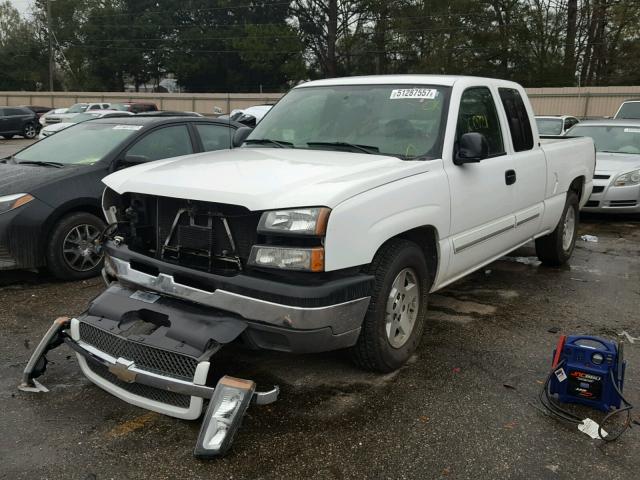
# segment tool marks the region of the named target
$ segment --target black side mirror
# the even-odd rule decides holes
[[[254,129],[250,127],[239,127],[235,132],[233,136],[232,146],[235,148],[241,146],[249,135]]]
[[[127,154],[120,162],[124,168],[125,167],[126,167],[140,164],[148,162],[150,160],[148,157],[141,155],[131,155]]]
[[[458,143],[458,147],[454,155],[454,164],[458,165],[462,165],[466,163],[476,163],[488,158],[489,147],[487,139],[483,134],[476,132],[470,132],[462,135]]]

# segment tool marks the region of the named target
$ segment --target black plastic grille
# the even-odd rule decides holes
[[[604,186],[594,186],[592,192],[593,193],[600,193],[604,191]]]
[[[599,201],[594,201],[591,200],[587,201],[585,206],[588,207],[598,207],[599,205]]]
[[[84,322],[80,322],[80,339],[102,351],[116,358],[121,357],[134,362],[137,367],[156,373],[185,380],[192,380],[199,361],[192,357],[136,343],[112,334]]]
[[[123,389],[132,394],[158,402],[182,408],[189,408],[191,397],[187,395],[175,393],[136,383],[129,383],[122,381],[116,376],[109,371],[106,367],[88,362],[89,368],[96,374],[113,384]]]

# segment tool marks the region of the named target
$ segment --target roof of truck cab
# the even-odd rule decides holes
[[[509,85],[514,86],[518,84],[509,81],[491,78],[468,76],[416,74],[418,75],[382,75],[360,76],[342,77],[310,81],[297,86],[294,88],[300,88],[322,86],[345,85],[380,85],[395,84],[399,85],[403,84],[412,85],[431,85],[452,86],[459,81],[480,81],[489,85]]]

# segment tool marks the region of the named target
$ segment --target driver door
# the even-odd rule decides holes
[[[452,158],[445,162],[445,168],[449,183],[451,195],[451,228],[452,254],[448,275],[449,279],[457,278],[475,269],[482,263],[493,259],[510,249],[514,244],[514,216],[513,211],[514,189],[510,182],[510,173],[514,168],[512,157],[506,153],[504,135],[508,131],[498,113],[495,93],[485,86],[467,88],[462,94],[458,113],[456,133],[456,145],[462,135],[471,132],[481,133],[486,138],[489,145],[489,157],[479,162],[455,165]],[[454,147],[454,155],[458,148]]]

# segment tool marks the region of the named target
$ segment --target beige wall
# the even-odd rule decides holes
[[[254,94],[172,94],[101,92],[0,92],[0,105],[36,105],[56,107],[66,107],[78,102],[98,101],[103,102],[121,102],[134,100],[155,102],[162,110],[181,110],[194,111],[205,114],[213,114],[214,107],[220,107],[224,113],[237,108],[244,108],[252,105],[275,102],[283,95],[276,93]],[[622,101],[631,98],[640,98],[640,86],[631,86],[627,87],[595,87],[531,88],[527,89],[536,114],[542,115],[563,114],[585,117],[612,116],[616,111]]]

